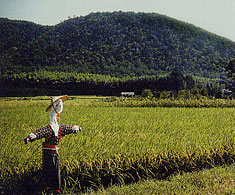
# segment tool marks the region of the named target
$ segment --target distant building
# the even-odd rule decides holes
[[[136,94],[133,92],[121,92],[122,97],[128,97],[126,98],[131,97],[132,97]]]

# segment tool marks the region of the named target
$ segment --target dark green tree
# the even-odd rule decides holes
[[[230,79],[231,77],[232,83],[233,93],[235,93],[235,58],[231,60],[230,60],[228,64],[225,68],[227,72],[227,75]]]
[[[227,72],[228,77],[232,79],[234,82],[235,80],[235,58],[231,60],[230,60],[228,64],[225,68]]]
[[[170,90],[174,90],[177,91],[182,90],[186,88],[186,85],[185,78],[182,72],[176,67],[170,74],[169,77],[169,88]]]

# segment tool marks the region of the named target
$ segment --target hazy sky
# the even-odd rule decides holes
[[[92,12],[104,12],[123,11],[144,12],[149,13],[153,12],[169,16],[195,25],[209,31],[232,40],[235,41],[235,0],[0,0],[0,17],[6,17],[10,19],[17,19],[31,21],[39,24],[48,25],[52,25],[57,24],[61,21],[68,19],[68,16],[84,16]]]

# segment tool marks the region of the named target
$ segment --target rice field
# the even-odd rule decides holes
[[[190,172],[180,174],[176,174],[169,177],[165,180],[158,180],[154,179],[146,180],[135,183],[129,185],[117,186],[112,186],[106,189],[102,188],[97,191],[90,190],[85,194],[88,195],[137,195],[135,194],[142,195],[165,194],[184,195],[188,195],[211,194],[215,195],[228,194],[235,194],[235,177],[234,179],[235,171],[235,165],[225,166],[221,166],[210,169],[205,169],[195,172],[190,173]],[[66,193],[70,194],[74,194],[73,192],[66,188]]]
[[[77,193],[91,187],[96,190],[101,186],[108,186],[114,184],[121,184],[133,182],[148,178],[162,179],[174,173],[193,171],[208,167],[213,167],[217,165],[234,163],[235,157],[235,108],[196,108],[174,107],[131,107],[110,105],[104,104],[95,98],[74,98],[65,102],[63,112],[60,117],[60,124],[79,124],[84,131],[78,134],[65,136],[62,140],[59,150],[63,184],[67,188],[73,188]],[[49,114],[44,111],[50,101],[46,97],[40,100],[32,99],[6,101],[6,99],[0,99],[0,146],[1,150],[0,161],[0,189],[13,192],[19,189],[23,192],[27,190],[35,190],[35,186],[40,183],[39,179],[41,167],[41,144],[43,140],[38,140],[25,146],[23,138],[33,131],[49,124]]]

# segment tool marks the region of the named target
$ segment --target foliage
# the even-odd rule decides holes
[[[140,95],[144,89],[150,89],[152,92],[168,90],[173,90],[178,91],[181,89],[194,89],[192,88],[204,89],[204,93],[210,96],[221,97],[221,89],[228,84],[227,83],[217,79],[209,79],[191,76],[192,75],[183,75],[180,71],[176,74],[173,72],[168,75],[132,77],[128,76],[124,77],[112,77],[108,75],[90,74],[71,72],[53,72],[42,70],[38,71],[30,72],[22,72],[18,73],[11,71],[7,71],[0,75],[0,96],[27,96],[58,95],[62,94],[75,95],[114,95],[119,96],[122,91],[133,91],[137,94]],[[179,85],[175,85],[176,82]]]
[[[235,80],[235,59],[232,59],[228,64],[226,67],[227,72],[228,70],[228,75],[231,79]]]
[[[226,68],[226,69],[228,76],[232,81],[232,88],[234,95],[235,93],[235,59],[232,59],[225,68]]]
[[[153,97],[153,94],[151,90],[149,89],[144,89],[141,95],[143,97]]]
[[[0,64],[1,72],[11,69],[25,72],[42,69],[53,71],[74,72],[100,74],[105,74],[115,76],[123,76],[128,75],[132,76],[155,75],[160,73],[172,71],[176,67],[185,73],[190,73],[208,77],[216,77],[223,76],[224,67],[234,54],[235,50],[235,43],[229,40],[213,34],[192,25],[155,13],[112,12],[114,13],[92,13],[83,17],[75,17],[54,26],[43,26],[25,21],[18,21],[0,18]]]

